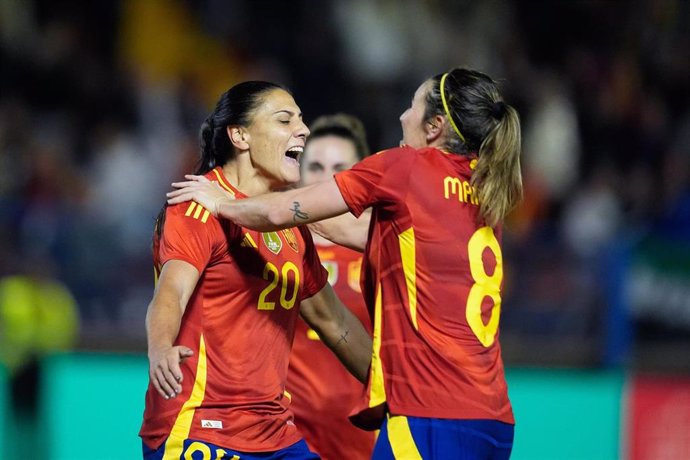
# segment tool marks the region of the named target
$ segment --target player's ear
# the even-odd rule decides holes
[[[427,120],[424,124],[426,139],[429,144],[438,138],[443,134],[445,126],[445,118],[440,115],[435,115]]]
[[[249,133],[242,126],[236,125],[238,126],[228,126],[226,129],[228,135],[231,142],[234,147],[241,151],[245,151],[249,149]]]

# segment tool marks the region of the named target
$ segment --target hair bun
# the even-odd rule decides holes
[[[502,101],[497,101],[492,104],[491,109],[491,116],[496,119],[502,119],[506,112],[507,108],[506,104]]]

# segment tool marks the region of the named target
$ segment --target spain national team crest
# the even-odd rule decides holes
[[[264,243],[269,250],[273,253],[277,255],[282,248],[282,241],[277,233],[278,232],[268,232],[266,233],[262,233],[262,238]]]
[[[299,252],[297,237],[291,228],[290,228],[282,230],[282,232],[284,237],[289,246],[296,252]]]

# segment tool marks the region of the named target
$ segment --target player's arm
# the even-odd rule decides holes
[[[371,218],[371,210],[367,209],[358,219],[353,215],[348,213],[325,220],[312,223],[308,225],[309,229],[321,236],[339,245],[344,246],[359,252],[363,252],[367,243],[369,226]]]
[[[182,391],[181,385],[183,378],[179,363],[193,355],[193,351],[186,346],[172,346],[179,332],[182,317],[200,276],[198,270],[190,263],[179,260],[170,260],[163,265],[152,300],[149,305],[146,317],[146,326],[148,346],[149,370],[150,379],[157,391],[166,399],[174,397]]]
[[[365,383],[371,362],[372,348],[372,342],[371,338],[361,323],[339,299],[330,285],[326,283],[324,287],[313,296],[302,301],[300,308],[301,316],[317,333],[321,339],[337,356],[340,360],[358,380]]]
[[[210,211],[214,216],[229,219],[244,227],[260,231],[272,231],[314,222],[343,214],[349,210],[334,179],[304,187],[281,192],[274,192],[236,201],[215,182],[211,182],[203,176],[187,175],[188,181],[171,184],[177,189],[167,194],[169,204],[174,204],[194,200]]]

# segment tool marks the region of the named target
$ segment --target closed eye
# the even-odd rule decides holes
[[[349,166],[345,164],[339,163],[333,167],[334,171],[339,172],[349,169]]]
[[[307,169],[311,172],[323,172],[324,170],[324,166],[319,163],[313,162],[315,163],[309,163]]]

